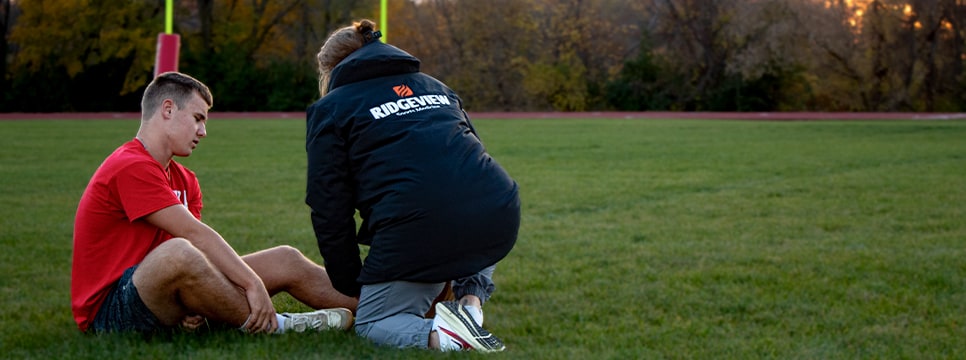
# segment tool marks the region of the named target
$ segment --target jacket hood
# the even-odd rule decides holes
[[[410,54],[394,46],[377,41],[365,45],[351,54],[334,67],[330,76],[329,91],[343,85],[385,76],[419,72],[420,61]]]

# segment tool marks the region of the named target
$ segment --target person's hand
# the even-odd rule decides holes
[[[245,329],[251,333],[272,333],[278,328],[278,324],[274,307],[270,297],[264,287],[261,286],[250,289],[246,289],[246,296],[249,306],[251,312]]]
[[[199,315],[188,315],[182,320],[181,325],[182,329],[190,332],[198,329],[202,325],[206,323],[205,318]]]

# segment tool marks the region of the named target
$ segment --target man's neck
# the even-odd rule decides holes
[[[156,146],[152,146],[151,144],[158,144],[149,139],[146,142],[146,137],[139,131],[136,136],[136,138],[141,144],[144,148],[158,163],[162,165],[164,169],[167,169],[173,156],[165,156],[160,149]]]

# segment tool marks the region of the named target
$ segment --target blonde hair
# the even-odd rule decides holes
[[[319,75],[319,88],[320,96],[325,96],[328,91],[328,86],[330,82],[330,77],[332,69],[349,55],[363,46],[367,40],[365,34],[371,34],[375,27],[375,22],[365,19],[348,26],[337,30],[332,33],[321,47],[320,51],[317,55],[317,59]]]

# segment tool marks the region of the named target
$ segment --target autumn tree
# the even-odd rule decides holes
[[[747,110],[761,111],[782,109],[794,102],[793,96],[808,96],[807,90],[795,85],[801,68],[798,62],[794,45],[799,35],[788,2],[777,0],[728,0],[714,1],[682,0],[654,0],[652,6],[656,20],[646,29],[654,39],[652,52],[663,58],[668,67],[663,71],[667,95],[672,99],[670,108],[680,110]]]
[[[812,50],[810,73],[821,79],[815,83],[821,108],[836,110],[886,111],[956,111],[962,107],[963,46],[962,19],[964,8],[961,0],[909,0],[823,1],[813,0],[804,2],[812,8],[802,12],[809,27]]]
[[[763,111],[786,110],[913,111],[959,111],[966,106],[966,72],[964,68],[966,0],[527,0],[390,0],[389,42],[421,58],[423,71],[446,82],[461,94],[468,110],[682,110]],[[139,93],[152,74],[156,37],[163,25],[163,0],[0,0],[0,51],[4,52],[1,111],[136,110]],[[315,54],[330,32],[361,18],[379,19],[377,0],[180,0],[176,3],[175,32],[182,36],[180,69],[207,82],[216,94],[217,110],[301,110],[317,97]]]
[[[7,94],[8,92],[7,79],[7,60],[8,49],[7,34],[11,25],[12,15],[12,10],[10,0],[0,0],[0,92]],[[4,97],[0,97],[0,101],[3,101]]]
[[[609,81],[606,86],[606,97],[608,102],[619,110],[629,111],[666,110],[673,108],[675,104],[677,95],[673,89],[673,85],[681,83],[680,77],[674,74],[670,74],[665,70],[673,67],[664,58],[656,55],[650,37],[645,34],[640,43],[637,57],[626,61],[615,78]]]
[[[638,46],[640,35],[639,25],[643,22],[644,8],[643,3],[607,0],[591,1],[582,0],[558,1],[534,1],[537,43],[547,48],[535,55],[526,68],[524,86],[532,96],[557,110],[582,111],[591,108],[599,108],[605,104],[603,85],[618,72],[630,48]]]
[[[914,0],[902,6],[903,22],[901,28],[904,33],[903,37],[909,49],[909,58],[906,62],[902,77],[904,85],[910,90],[910,109],[929,111],[941,110],[945,111],[958,110],[961,101],[962,92],[964,30],[963,17],[964,6],[961,1],[949,0]],[[916,97],[915,88],[921,89]]]
[[[183,15],[178,17],[189,21],[179,21],[179,30],[183,39],[182,69],[208,81],[209,85],[217,96],[219,107],[238,110],[253,111],[268,102],[278,107],[286,108],[291,106],[291,101],[304,96],[291,86],[280,89],[273,89],[277,80],[275,76],[305,76],[288,66],[292,63],[294,44],[293,39],[280,35],[280,28],[298,23],[297,9],[301,6],[302,0],[213,1],[203,0],[193,4],[183,4],[180,11]]]
[[[284,34],[295,39],[295,47],[292,55],[295,60],[295,73],[300,74],[308,74],[308,76],[296,76],[296,87],[309,89],[311,94],[310,100],[315,100],[318,96],[316,55],[324,42],[330,34],[339,28],[350,25],[353,21],[357,21],[363,18],[377,19],[376,1],[330,0],[309,0],[303,2],[298,14],[300,20],[293,26],[284,27]]]
[[[119,106],[114,97],[130,95],[149,80],[154,58],[156,31],[152,31],[146,24],[159,23],[159,3],[135,2],[121,0],[93,1],[35,1],[17,2],[20,13],[8,39],[17,49],[9,70],[12,75],[12,86],[18,89],[9,101],[32,111],[94,110]]]
[[[315,54],[329,33],[337,27],[349,25],[353,16],[374,17],[375,1],[323,0],[199,0],[183,3],[179,9],[179,30],[183,39],[182,68],[207,81],[218,98],[218,107],[226,109],[252,111],[263,109],[286,110],[302,110],[317,97]]]
[[[417,2],[399,2],[406,4],[395,12],[391,24],[401,24],[402,31],[394,29],[393,43],[422,59],[424,71],[439,78],[460,92],[470,109],[505,110],[583,110],[605,106],[602,85],[617,73],[625,58],[639,42],[638,25],[644,4],[614,0],[506,0],[484,1],[460,0],[425,0]]]
[[[464,0],[427,0],[419,2],[409,2],[392,16],[391,43],[411,53],[421,59],[423,71],[440,79],[458,91],[469,109],[509,110],[515,108],[527,98],[522,88],[520,59],[532,51],[531,33],[526,31],[529,27],[530,10],[526,1],[508,0],[478,1]]]
[[[15,50],[7,72],[16,91],[5,92],[4,107],[22,111],[70,111],[137,110],[139,94],[153,73],[157,35],[163,28],[163,0],[45,1],[16,1],[16,9],[21,12],[8,38]],[[325,0],[188,0],[176,2],[175,32],[181,35],[181,53],[179,69],[200,78],[211,86],[216,95],[218,109],[247,110],[301,110],[317,97],[314,54],[333,27],[347,25],[354,16],[371,17],[378,15],[375,1]],[[8,0],[3,0],[4,7],[12,3]]]

